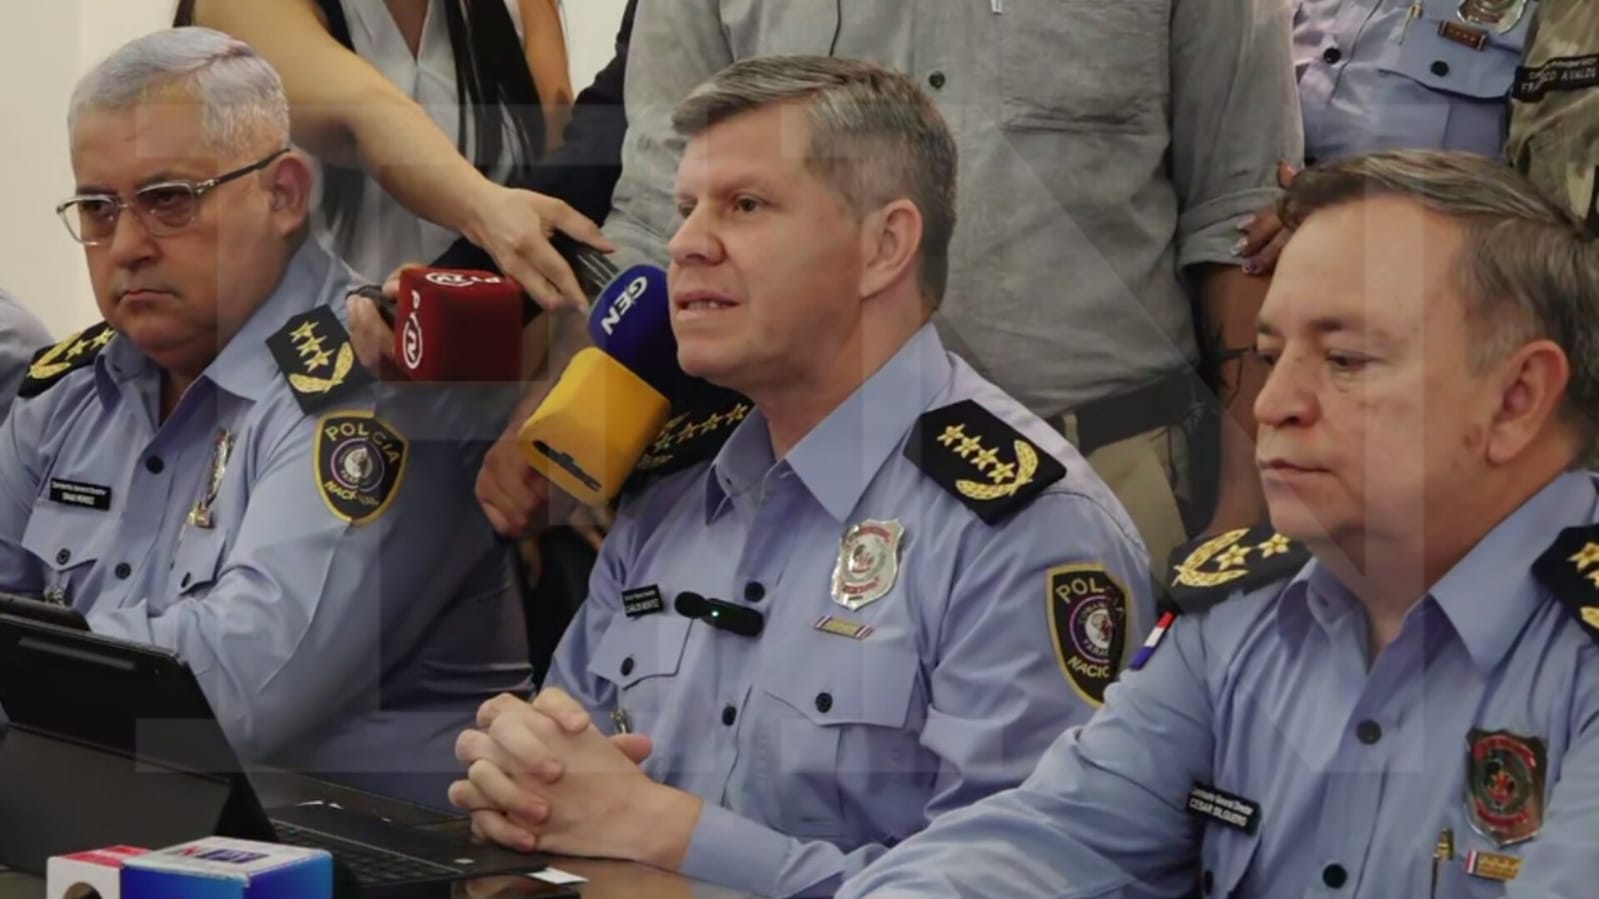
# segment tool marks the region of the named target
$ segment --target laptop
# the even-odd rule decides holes
[[[92,634],[60,616],[60,607],[9,596],[0,611],[0,866],[42,875],[49,856],[122,843],[157,848],[211,835],[322,848],[332,853],[344,893],[381,896],[451,895],[414,889],[418,885],[451,886],[472,878],[539,871],[547,865],[544,857],[474,844],[465,834],[420,830],[326,801],[265,810],[190,670],[173,652]],[[573,896],[572,892],[553,888],[545,896]]]

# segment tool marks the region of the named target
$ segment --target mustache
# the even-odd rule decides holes
[[[177,295],[181,293],[176,286],[164,281],[135,279],[130,275],[124,275],[118,274],[113,280],[111,292],[114,300],[119,300],[127,293],[138,291],[145,291],[162,292]]]

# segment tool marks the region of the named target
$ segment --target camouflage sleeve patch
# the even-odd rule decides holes
[[[1183,559],[1175,565],[1168,592],[1170,600],[1181,613],[1189,614],[1203,610],[1233,595],[1258,588],[1293,575],[1309,561],[1308,550],[1266,525],[1250,529],[1239,529],[1191,544],[1173,555]]]
[[[904,455],[991,526],[1026,506],[1038,493],[1067,474],[1064,465],[984,407],[970,399],[929,411],[920,417],[904,450]]]
[[[353,525],[359,525],[380,518],[398,492],[408,459],[408,443],[401,435],[372,413],[352,410],[325,415],[317,423],[314,459],[318,492],[334,516]]]
[[[284,375],[296,400],[305,413],[313,414],[371,381],[371,375],[357,363],[349,335],[330,307],[322,305],[310,311],[290,318],[282,328],[267,339],[266,343]]]
[[[1533,570],[1537,578],[1583,627],[1590,638],[1599,641],[1599,524],[1564,529],[1552,544],[1534,563]]]
[[[1066,679],[1076,693],[1094,708],[1103,706],[1105,690],[1116,678],[1133,625],[1127,590],[1100,564],[1074,564],[1055,567],[1047,571],[1047,595],[1048,617],[1057,660]]]
[[[88,365],[113,338],[116,333],[108,323],[100,322],[52,346],[39,350],[33,357],[18,391],[18,396],[25,398],[39,395],[73,371]]]

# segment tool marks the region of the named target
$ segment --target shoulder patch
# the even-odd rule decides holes
[[[1179,549],[1174,555],[1182,554],[1182,560],[1175,565],[1169,587],[1170,600],[1180,612],[1189,614],[1203,610],[1239,592],[1257,588],[1293,575],[1309,561],[1309,552],[1305,547],[1276,532],[1267,525],[1253,528],[1233,530]]]
[[[754,408],[750,401],[736,392],[706,384],[703,389],[692,390],[687,398],[674,404],[671,417],[638,461],[623,492],[632,492],[652,481],[711,458],[717,453],[736,427]]]
[[[107,322],[100,322],[52,346],[39,350],[33,357],[18,391],[18,396],[25,398],[39,395],[73,371],[89,364],[117,333]]]
[[[965,400],[927,412],[917,420],[903,454],[990,525],[997,524],[1032,500],[1038,493],[1067,474],[1063,464],[974,400]]]
[[[352,410],[324,415],[317,424],[314,458],[316,483],[320,494],[335,516],[353,525],[359,525],[380,517],[398,492],[408,459],[408,444],[404,438],[372,413]]]
[[[291,317],[282,328],[267,339],[266,343],[288,382],[296,400],[304,412],[313,414],[371,380],[370,374],[357,362],[349,334],[329,306],[320,305],[313,310]]]
[[[1100,563],[1056,566],[1047,572],[1046,599],[1053,643],[1062,672],[1073,689],[1094,708],[1102,706],[1106,689],[1115,679],[1124,656],[1128,633],[1133,629],[1127,591]]]
[[[1533,563],[1534,574],[1583,626],[1589,636],[1599,642],[1599,524],[1565,528],[1548,549]]]

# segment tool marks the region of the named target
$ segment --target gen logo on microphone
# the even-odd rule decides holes
[[[378,518],[390,504],[402,481],[408,455],[408,441],[370,412],[346,411],[323,416],[318,422],[314,459],[318,491],[335,516],[353,525],[359,525]]]
[[[601,322],[601,326],[607,335],[611,334],[624,316],[643,295],[648,285],[648,279],[641,275],[630,282],[623,293],[606,313]]]

